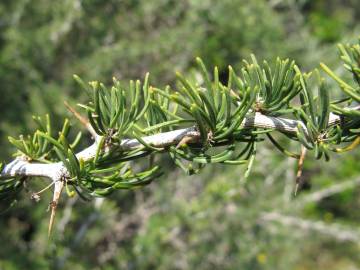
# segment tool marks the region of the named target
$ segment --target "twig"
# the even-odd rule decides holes
[[[358,244],[360,240],[360,231],[349,227],[338,224],[331,223],[333,224],[326,223],[322,221],[316,221],[304,219],[297,217],[284,215],[280,213],[276,212],[271,212],[267,213],[263,213],[260,220],[264,222],[276,222],[289,227],[296,227],[304,232],[315,231],[320,233],[331,237],[339,241],[349,241]]]
[[[40,196],[39,195],[50,188],[53,184],[54,186],[54,182],[53,182],[49,184],[45,187],[39,191],[35,192],[32,193],[31,196],[32,199],[35,199],[35,201],[39,201],[40,200]]]
[[[307,195],[305,195],[299,200],[297,202],[300,206],[304,206],[308,203],[318,202],[325,198],[342,192],[360,185],[360,177],[357,177],[357,178],[339,183],[333,185],[327,188],[325,188]]]

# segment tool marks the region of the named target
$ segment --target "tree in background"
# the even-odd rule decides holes
[[[299,50],[299,44],[290,45],[286,50],[284,39],[289,37],[281,20],[288,20],[286,12],[281,13],[277,22],[265,18],[273,18],[275,13],[268,4],[262,1],[256,1],[248,6],[243,4],[227,2],[223,5],[209,2],[201,4],[196,3],[178,4],[162,1],[157,4],[136,3],[122,4],[83,3],[69,1],[67,5],[49,5],[45,2],[37,5],[23,3],[23,9],[19,1],[17,7],[10,7],[17,12],[7,14],[4,18],[13,17],[11,21],[16,22],[15,18],[23,24],[5,24],[6,30],[5,46],[2,45],[2,58],[18,72],[18,76],[14,76],[15,72],[7,72],[0,78],[9,78],[6,89],[17,89],[10,92],[23,92],[24,85],[29,93],[23,96],[28,108],[21,105],[15,106],[19,101],[18,95],[12,102],[17,113],[25,108],[24,118],[18,122],[22,123],[29,119],[30,107],[40,108],[42,113],[49,109],[53,116],[64,114],[64,107],[57,102],[63,99],[59,93],[66,95],[68,100],[84,98],[74,83],[70,78],[73,73],[79,73],[85,80],[95,78],[105,82],[114,75],[124,80],[130,77],[143,77],[146,70],[150,70],[154,79],[161,78],[157,83],[173,82],[173,69],[186,70],[193,65],[194,55],[201,55],[208,66],[216,64],[220,67],[221,80],[225,82],[227,77],[225,65],[236,62],[250,53],[235,49],[241,41],[241,48],[252,47],[259,58],[273,54],[296,56],[295,51],[303,53],[305,49]],[[235,260],[228,260],[228,267],[245,264],[255,265],[265,261],[270,265],[268,252],[264,251],[266,247],[266,241],[258,235],[245,241],[244,248],[237,243],[230,244],[234,233],[247,232],[248,225],[243,228],[235,221],[226,222],[228,240],[219,241],[225,235],[219,226],[212,229],[216,237],[207,238],[202,232],[213,232],[207,225],[207,220],[212,220],[214,225],[230,215],[223,216],[223,207],[228,206],[243,219],[245,209],[233,209],[234,205],[238,206],[250,204],[254,198],[263,198],[258,207],[251,207],[253,214],[249,213],[249,223],[252,227],[261,207],[278,196],[281,185],[268,180],[274,186],[266,189],[266,196],[245,191],[241,200],[236,193],[232,196],[234,189],[242,191],[235,180],[239,178],[225,171],[222,182],[215,175],[212,181],[205,181],[207,173],[214,175],[208,169],[201,178],[181,179],[173,184],[161,181],[151,186],[149,191],[113,195],[109,201],[103,202],[100,211],[95,211],[88,205],[80,209],[76,208],[77,215],[86,217],[89,212],[89,218],[73,219],[72,224],[79,234],[73,234],[71,226],[67,226],[63,242],[65,247],[56,249],[58,255],[54,257],[57,265],[63,263],[75,263],[68,250],[74,247],[90,268],[102,264],[115,265],[151,267],[151,265],[167,268],[172,266],[173,256],[180,254],[182,241],[189,248],[189,253],[181,252],[182,256],[178,268],[184,268],[199,264],[203,267],[224,263],[224,259],[231,255]],[[44,204],[30,205],[32,214],[21,205],[16,206],[18,218],[4,219],[31,227],[15,226],[15,236],[20,237],[24,233],[23,238],[15,241],[14,248],[18,248],[21,244],[26,252],[23,239],[29,238],[31,245],[37,234],[41,240],[44,234],[41,227],[47,227],[39,218],[44,216]],[[121,219],[116,227],[119,237],[109,241],[114,232],[110,231],[108,236],[94,225],[86,238],[101,251],[95,254],[106,254],[98,259],[89,260],[86,246],[81,251],[77,243],[85,236],[80,233],[96,222],[107,222],[117,224],[116,218],[107,220],[99,219],[102,215],[109,216],[126,215],[127,211],[130,217]],[[193,213],[201,213],[203,209],[213,209],[215,204],[219,204],[218,211],[203,214],[204,221],[192,226],[190,221],[186,221],[186,216]],[[183,200],[176,199],[171,203],[172,207],[160,204],[163,200],[169,201],[174,189],[181,191]],[[217,245],[218,253],[212,257],[207,247],[211,247],[206,239],[225,245]],[[244,254],[244,250],[254,242],[258,244],[256,250],[245,253],[248,258],[241,257],[236,253]],[[277,249],[286,250],[284,240],[271,244],[273,253]],[[39,256],[26,258],[35,265],[47,263]],[[250,190],[264,190],[259,182],[255,181],[249,183]],[[112,243],[127,243],[123,249],[116,249],[110,253]],[[235,29],[226,20],[226,15],[230,20],[239,19],[239,28]],[[250,29],[262,22],[264,30],[256,34]],[[9,248],[7,252],[8,263],[16,259]],[[136,14],[148,14],[148,21],[142,22]],[[261,170],[257,171],[255,166],[255,178],[263,179]],[[243,17],[260,16],[246,23]],[[344,176],[354,170],[344,169],[340,175]],[[225,49],[217,39],[227,40]],[[117,14],[123,20],[119,24],[115,19]],[[197,198],[190,204],[183,204],[191,198]],[[317,181],[318,186],[324,185],[327,181]],[[259,149],[260,155],[266,156],[266,151]],[[139,232],[138,237],[131,237],[132,232]],[[172,241],[180,240],[180,246],[176,246]],[[195,196],[201,191],[205,191],[204,196]],[[244,16],[236,16],[237,8]],[[50,199],[45,197],[41,200],[46,204]],[[73,200],[70,200],[68,209],[72,209]],[[154,243],[164,243],[163,249],[160,244],[154,248]],[[38,49],[34,54],[34,44],[38,44]],[[193,184],[194,180],[198,181],[196,190]],[[11,70],[8,66],[2,65],[6,71]],[[169,217],[162,218],[163,213],[168,213]],[[265,37],[262,33],[275,33]],[[146,199],[146,203],[142,203],[141,195]],[[119,208],[124,210],[124,214],[118,213]],[[43,254],[43,250],[39,247],[38,254]],[[29,204],[22,199],[19,204]],[[14,218],[14,212],[6,214]],[[288,259],[296,261],[296,255]],[[59,125],[60,121],[54,120],[55,125]],[[314,213],[315,217],[319,216],[315,208]],[[208,11],[219,12],[219,16]],[[174,240],[168,239],[174,233]],[[14,61],[14,56],[18,56],[18,61]],[[20,83],[16,88],[13,82]],[[192,239],[195,235],[201,240]],[[207,43],[212,37],[215,41]],[[111,40],[111,31],[115,37]],[[270,161],[274,159],[268,153]],[[122,225],[126,233],[121,232]],[[164,248],[171,251],[164,253]],[[264,233],[265,239],[270,235]],[[275,158],[274,163],[281,161]],[[51,43],[52,39],[59,41]],[[143,261],[142,256],[148,256]],[[273,203],[271,208],[276,209]],[[143,36],[147,38],[144,43]],[[124,31],[119,26],[124,26]],[[209,255],[208,259],[202,260]],[[289,245],[291,241],[287,238]]]

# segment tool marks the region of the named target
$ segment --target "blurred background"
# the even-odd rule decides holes
[[[259,147],[254,169],[246,184],[241,183],[244,177],[244,167],[207,166],[200,175],[186,176],[165,159],[161,160],[168,170],[166,174],[142,190],[117,192],[108,198],[84,202],[78,198],[62,197],[51,239],[47,238],[48,208],[52,193],[44,193],[38,203],[30,199],[31,191],[40,189],[47,184],[43,180],[35,181],[19,196],[17,204],[0,216],[0,269],[244,269],[360,269],[360,171],[358,150],[332,158],[329,163],[314,160],[310,153],[307,157],[303,174],[304,188],[297,196],[293,196],[296,162],[284,156],[268,144],[263,144]],[[294,59],[305,71],[320,67],[318,62],[323,61],[340,74],[344,73],[336,48],[337,42],[355,42],[360,33],[360,0],[184,0],[180,1],[166,0],[85,0],[0,0],[0,160],[9,161],[14,150],[7,141],[7,137],[29,132],[35,127],[30,116],[50,113],[56,124],[60,125],[62,117],[70,117],[76,126],[76,121],[63,105],[65,99],[75,108],[77,102],[87,101],[85,95],[71,77],[76,73],[86,81],[95,80],[110,83],[113,76],[125,81],[140,78],[149,70],[153,85],[162,86],[174,83],[175,71],[193,75],[194,58],[200,55],[208,67],[219,66],[222,81],[226,81],[228,64],[240,68],[242,59],[249,59],[250,53],[255,53],[259,60],[274,62],[277,56]],[[336,86],[330,83],[331,95],[336,95]],[[299,151],[298,145],[288,145],[295,151]],[[88,137],[83,144],[91,143]]]

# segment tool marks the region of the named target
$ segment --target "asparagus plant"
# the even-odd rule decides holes
[[[331,99],[328,86],[322,74],[317,70],[305,74],[293,61],[277,59],[273,69],[266,61],[260,64],[253,54],[250,62],[244,61],[242,69],[238,71],[229,66],[227,83],[219,81],[219,72],[216,66],[211,74],[200,59],[196,59],[202,79],[196,82],[177,73],[178,84],[175,89],[170,87],[160,88],[151,85],[148,73],[142,82],[135,80],[126,85],[114,78],[111,88],[95,80],[87,84],[74,74],[74,78],[88,95],[90,101],[86,104],[78,104],[86,118],[70,107],[70,109],[85,126],[92,136],[93,144],[78,152],[78,145],[83,139],[80,132],[72,136],[70,120],[65,119],[61,131],[54,131],[49,116],[33,118],[38,127],[34,134],[15,138],[9,137],[9,142],[16,147],[15,160],[0,166],[0,200],[4,203],[10,203],[23,188],[26,182],[37,177],[49,179],[49,187],[53,187],[53,198],[50,206],[52,210],[49,228],[50,232],[58,202],[64,189],[69,196],[77,195],[86,200],[100,196],[106,196],[119,189],[132,189],[141,187],[160,177],[164,173],[157,156],[166,155],[188,175],[199,173],[207,164],[215,163],[246,166],[246,178],[255,159],[257,145],[268,139],[279,150],[286,155],[300,160],[301,167],[306,149],[314,153],[316,159],[329,160],[331,153],[342,153],[353,149],[360,143],[360,113],[358,104],[360,100],[360,44],[339,45],[340,56],[346,70],[354,77],[352,82],[342,79],[324,64],[320,64],[323,71],[335,80],[343,94],[341,99]],[[301,154],[291,152],[274,137],[275,133],[302,146]],[[149,159],[148,166],[139,165],[139,161]],[[317,96],[312,92],[317,88]],[[39,191],[32,196],[37,198]]]

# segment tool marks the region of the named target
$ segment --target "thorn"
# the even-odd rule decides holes
[[[78,112],[73,108],[69,105],[67,101],[64,101],[64,104],[67,109],[80,121],[83,125],[87,127],[87,126],[89,123],[87,119],[80,115],[80,113]]]
[[[299,188],[299,183],[296,183],[295,185],[294,196],[296,196]]]
[[[60,180],[56,181],[58,182],[55,182],[54,190],[53,199],[50,203],[51,212],[48,229],[48,237],[50,238],[51,233],[55,218],[56,210],[61,194],[64,184],[64,182]]]
[[[95,138],[98,136],[93,128],[89,122],[89,121],[73,108],[69,105],[67,101],[64,101],[64,104],[65,106],[68,110],[70,112],[79,120],[81,124],[85,126],[85,128],[89,131],[91,135]]]
[[[302,144],[301,146],[301,150],[300,157],[298,161],[298,170],[297,170],[294,195],[296,196],[298,191],[301,186],[302,182],[301,175],[302,177],[303,166],[307,150]]]

